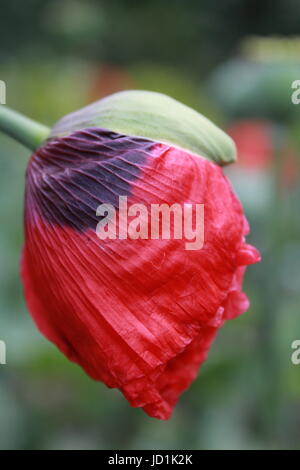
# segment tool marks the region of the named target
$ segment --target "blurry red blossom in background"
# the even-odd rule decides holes
[[[94,101],[97,99],[104,97],[121,90],[129,89],[134,87],[133,80],[129,73],[126,69],[116,65],[107,64],[103,64],[98,66],[93,67],[90,74],[90,82],[88,94],[89,101]]]
[[[235,142],[237,149],[238,157],[238,161],[233,170],[241,169],[247,171],[247,177],[251,178],[251,173],[263,173],[270,174],[272,167],[277,166],[276,159],[280,167],[280,171],[279,182],[282,188],[290,188],[294,186],[298,180],[299,174],[299,163],[296,150],[294,144],[289,141],[277,149],[276,147],[275,138],[277,130],[275,124],[267,120],[251,119],[235,121],[227,128],[227,132]]]
[[[232,123],[227,129],[227,133],[231,136],[235,143],[237,148],[238,160],[237,165],[248,170],[263,170],[270,166],[272,159],[273,148],[272,139],[272,125],[266,121],[260,120],[242,120]]]

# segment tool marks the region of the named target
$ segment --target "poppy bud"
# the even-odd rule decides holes
[[[109,387],[119,388],[133,407],[142,407],[151,417],[168,419],[180,395],[193,381],[206,356],[218,329],[225,321],[243,313],[249,307],[248,299],[242,291],[242,281],[246,265],[260,261],[259,253],[244,241],[248,227],[242,208],[220,166],[235,160],[235,148],[231,139],[204,117],[172,99],[156,93],[132,91],[115,94],[67,116],[55,125],[48,140],[36,150],[30,160],[27,172],[25,210],[25,243],[22,262],[22,274],[26,300],[32,316],[41,332],[71,360],[82,366],[91,377],[104,383]],[[152,236],[151,227],[143,224],[155,205],[171,208],[177,204],[178,209],[199,205],[204,209],[204,241],[195,249],[187,249],[187,240],[183,237]],[[121,217],[120,199],[129,208],[137,204],[145,219],[139,218],[134,237],[130,237],[126,231],[120,237]],[[110,221],[115,223],[101,239],[97,233],[97,227],[111,207]],[[128,209],[126,228],[132,228],[136,220]],[[175,213],[170,226],[175,229]]]

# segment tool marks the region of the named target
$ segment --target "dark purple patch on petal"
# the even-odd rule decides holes
[[[36,215],[53,224],[70,226],[76,230],[81,231],[91,228],[95,229],[100,219],[96,215],[96,208],[103,203],[108,203],[118,207],[118,196],[130,196],[133,181],[137,179],[145,162],[150,155],[155,143],[145,138],[125,136],[105,129],[95,128],[89,128],[74,132],[70,135],[49,140],[45,145],[38,149],[32,157],[27,170],[26,201],[26,217],[34,218]]]

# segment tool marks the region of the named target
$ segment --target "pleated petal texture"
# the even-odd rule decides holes
[[[93,378],[120,389],[132,406],[141,407],[151,416],[168,420],[181,393],[191,384],[204,360],[219,327],[228,319],[234,318],[248,309],[249,302],[242,290],[242,281],[246,265],[259,261],[260,257],[256,249],[245,243],[248,227],[242,208],[221,168],[200,156],[175,147],[139,137],[131,137],[100,128],[90,128],[74,132],[70,135],[51,139],[32,156],[27,171],[25,210],[25,243],[22,260],[22,275],[26,300],[31,314],[41,332],[71,360],[79,364]],[[128,205],[138,203],[150,208],[152,204],[204,204],[204,246],[198,250],[186,250],[185,239],[99,239],[95,231],[100,218],[96,214],[97,207],[104,202],[117,208],[119,196],[127,196]]]

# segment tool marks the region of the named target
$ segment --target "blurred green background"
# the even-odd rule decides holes
[[[66,113],[114,91],[129,88],[139,88],[164,92],[197,109],[230,133],[237,142],[240,162],[226,171],[244,205],[252,230],[248,240],[262,250],[263,262],[248,269],[244,287],[251,301],[251,307],[245,315],[226,324],[218,336],[197,380],[182,397],[170,421],[163,422],[148,418],[141,410],[130,408],[121,394],[89,379],[76,365],[70,363],[38,333],[25,307],[19,276],[19,261],[22,244],[22,213],[25,169],[29,155],[26,149],[0,134],[0,338],[7,343],[7,365],[0,365],[0,449],[300,449],[300,367],[291,363],[291,343],[300,337],[300,190],[299,185],[300,107],[291,103],[291,83],[300,78],[300,3],[296,0],[269,1],[247,0],[102,0],[11,0],[1,4],[0,27],[0,77],[7,85],[7,105],[49,125]]]

